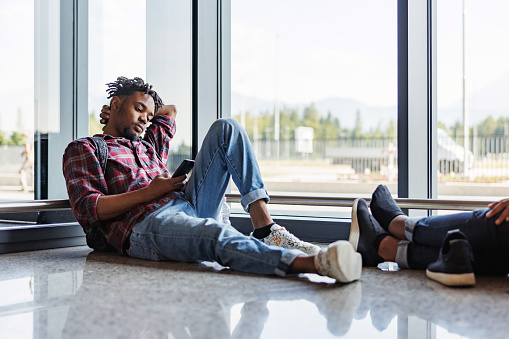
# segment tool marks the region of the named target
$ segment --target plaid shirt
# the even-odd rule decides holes
[[[97,202],[100,196],[119,194],[137,190],[147,186],[155,176],[168,172],[165,165],[168,157],[170,140],[174,137],[176,129],[175,119],[166,116],[157,116],[152,119],[152,124],[146,129],[144,140],[154,146],[148,148],[139,141],[131,141],[124,138],[101,134],[95,135],[105,139],[108,147],[108,157],[106,170],[104,174],[100,164],[96,156],[95,147],[87,138],[78,139],[70,143],[66,149],[63,158],[63,172],[65,177],[67,189],[74,216],[82,227],[100,227],[108,241],[118,252],[122,253],[123,245],[130,235],[134,226],[149,214],[176,198],[176,193],[171,192],[166,195],[135,207],[130,211],[115,218],[105,221],[100,221],[97,215]]]

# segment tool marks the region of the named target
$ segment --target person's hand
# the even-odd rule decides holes
[[[103,105],[101,110],[100,117],[100,123],[103,124],[107,124],[108,120],[109,122],[110,112],[111,114],[110,106],[106,105]]]
[[[148,195],[154,199],[155,199],[172,191],[183,191],[187,183],[187,175],[183,175],[178,177],[172,178],[169,174],[165,173],[155,177],[146,188]]]
[[[177,114],[177,110],[175,105],[165,105],[161,107],[156,114],[156,116],[161,115],[165,115],[175,119]]]
[[[497,202],[494,202],[488,205],[488,208],[492,209],[486,214],[486,218],[490,218],[501,212],[501,213],[494,223],[497,225],[499,225],[504,222],[508,222],[509,220],[509,198],[505,198]]]

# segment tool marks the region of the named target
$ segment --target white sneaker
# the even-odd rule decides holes
[[[348,241],[340,240],[331,244],[325,249],[321,250],[314,260],[315,266],[319,273],[319,274],[331,277],[343,283],[351,282],[360,278],[362,267],[362,258],[360,254],[356,252]]]
[[[268,245],[273,245],[278,246],[289,249],[296,249],[300,250],[309,255],[315,255],[319,253],[321,248],[319,246],[303,241],[299,239],[288,231],[283,227],[275,223],[271,228],[271,232],[268,236],[264,238],[259,240]]]

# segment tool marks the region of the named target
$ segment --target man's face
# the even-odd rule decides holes
[[[138,139],[147,126],[147,123],[153,118],[154,114],[155,106],[153,98],[149,95],[142,92],[136,92],[128,96],[116,97],[112,100],[111,105],[112,111],[111,118],[116,135],[114,136],[121,136],[134,141]]]

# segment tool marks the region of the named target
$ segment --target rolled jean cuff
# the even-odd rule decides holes
[[[269,203],[270,199],[268,194],[266,190],[262,188],[261,188],[250,192],[242,197],[241,199],[241,203],[245,211],[245,212],[249,212],[249,205],[254,202],[258,200],[263,199],[268,203]]]
[[[299,250],[292,249],[290,250],[286,250],[284,251],[279,263],[276,268],[275,273],[277,275],[282,277],[287,276],[291,265],[297,256],[305,254]]]
[[[410,242],[405,240],[401,240],[398,244],[398,246],[396,256],[396,262],[400,268],[408,269],[410,268],[408,262],[408,247],[410,243]]]
[[[408,218],[405,222],[405,235],[408,241],[412,242],[413,240],[413,235],[414,229],[416,225],[420,220],[424,218],[425,217],[410,217],[412,218]]]

